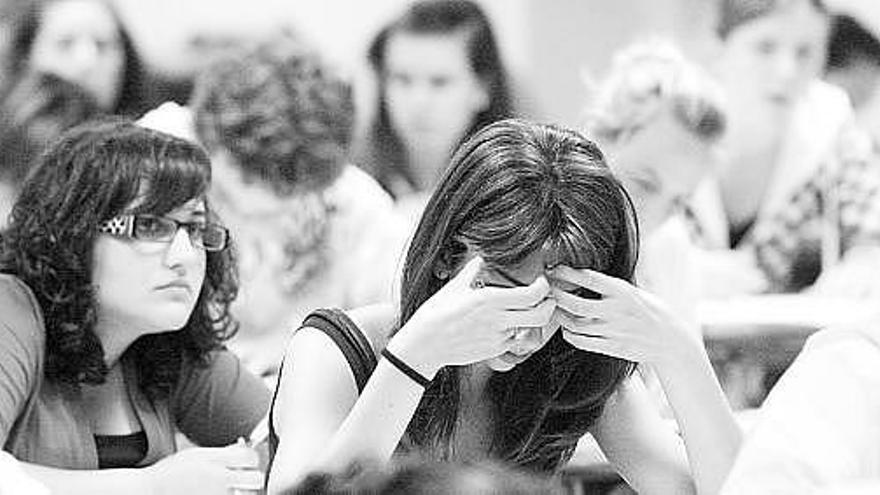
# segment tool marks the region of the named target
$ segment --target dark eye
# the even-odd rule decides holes
[[[134,233],[135,238],[148,239],[161,239],[174,231],[176,226],[173,221],[154,216],[142,215],[135,218]]]
[[[592,299],[596,300],[604,298],[601,294],[584,287],[579,287],[579,288],[569,291],[572,294],[578,297],[585,299]]]

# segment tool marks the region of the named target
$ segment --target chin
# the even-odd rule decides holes
[[[528,356],[520,356],[509,353],[506,353],[502,355],[492,359],[487,362],[487,367],[495,372],[504,373],[513,369],[528,358]]]

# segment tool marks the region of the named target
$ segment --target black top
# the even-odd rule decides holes
[[[147,437],[145,432],[142,430],[134,433],[122,435],[94,435],[97,450],[99,466],[100,469],[119,468],[135,468],[145,458],[147,451]]]
[[[353,373],[359,394],[362,392],[373,371],[377,365],[377,359],[370,343],[355,324],[341,309],[319,309],[307,316],[301,327],[309,327],[317,329],[328,335],[341,350]],[[269,472],[278,444],[278,437],[274,429],[274,408],[279,388],[276,386],[269,412],[269,462],[267,473]],[[283,361],[280,368],[283,372]]]

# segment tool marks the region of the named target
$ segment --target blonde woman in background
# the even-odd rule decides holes
[[[718,144],[726,127],[726,114],[721,89],[713,79],[684,57],[673,44],[660,39],[638,43],[621,50],[615,57],[609,73],[597,88],[588,112],[587,129],[606,153],[610,165],[633,197],[643,239],[637,275],[639,283],[665,300],[685,322],[695,327],[695,302],[700,292],[693,251],[684,217],[688,212],[688,202],[698,183],[712,171],[718,159]]]

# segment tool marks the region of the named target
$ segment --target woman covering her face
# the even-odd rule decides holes
[[[267,411],[268,391],[221,345],[237,328],[228,311],[238,286],[227,230],[214,217],[204,197],[210,182],[210,165],[204,151],[186,141],[120,121],[91,123],[71,130],[49,149],[23,186],[2,239],[0,259],[0,443],[22,463],[28,473],[58,493],[96,493],[146,486],[172,493],[224,493],[239,480],[226,468],[255,466],[255,452],[242,447],[189,449],[176,454],[175,432],[180,431],[198,445],[220,447],[248,435]]]
[[[428,203],[409,248],[403,272],[399,309],[373,306],[349,312],[318,310],[290,340],[276,396],[272,425],[277,449],[269,480],[270,491],[278,492],[302,480],[309,472],[339,469],[364,458],[386,462],[393,454],[411,450],[431,459],[461,461],[492,459],[543,474],[557,473],[571,456],[580,437],[592,432],[613,465],[641,493],[716,492],[735,452],[740,437],[698,338],[693,338],[652,297],[631,285],[637,250],[635,220],[630,199],[606,166],[602,152],[590,141],[570,130],[509,119],[482,129],[460,147]],[[649,363],[657,370],[679,420],[684,441],[662,422],[638,378],[632,375],[634,362]]]

